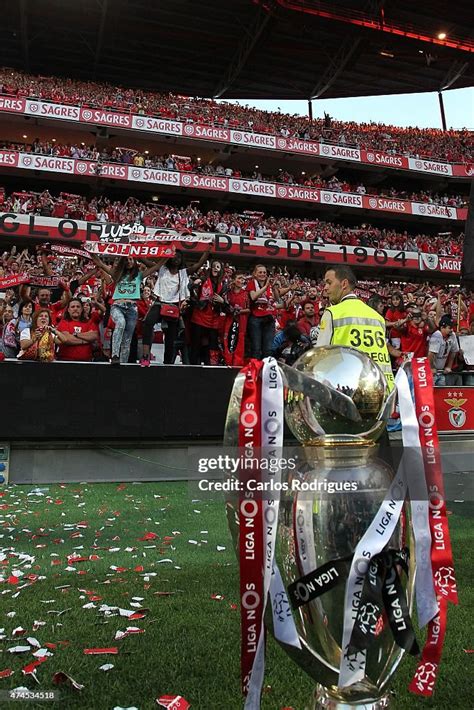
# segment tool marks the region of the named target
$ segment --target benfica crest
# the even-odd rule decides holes
[[[466,411],[462,409],[462,405],[467,401],[467,398],[458,398],[455,396],[444,399],[444,401],[451,407],[448,411],[449,420],[452,426],[456,428],[462,428],[466,421]],[[455,395],[459,393],[454,393]]]
[[[437,269],[439,262],[439,258],[437,254],[427,253],[422,253],[418,256],[420,256],[420,269],[426,269],[433,270]]]

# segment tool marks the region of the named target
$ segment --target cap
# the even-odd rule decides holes
[[[452,327],[453,324],[452,319],[449,315],[443,315],[439,323],[439,328],[448,326]]]

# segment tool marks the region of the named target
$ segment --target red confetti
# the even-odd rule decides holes
[[[118,647],[110,647],[108,648],[90,648],[84,649],[84,654],[87,655],[113,654],[117,655],[119,651]]]
[[[2,671],[0,671],[0,678],[6,678],[11,676],[14,672],[12,669],[6,669]]]
[[[160,697],[156,699],[157,704],[170,710],[186,710],[190,707],[190,703],[186,699],[181,696],[177,695],[165,695]]]
[[[138,612],[133,614],[128,617],[129,620],[136,620],[145,618],[146,614]]]
[[[19,627],[13,631],[12,634],[13,637],[24,635],[26,633],[26,629],[22,628],[23,627]]]
[[[12,575],[8,577],[7,582],[7,583],[11,585],[15,585],[19,583],[20,579],[17,577],[13,575]]]
[[[57,644],[50,642],[46,642],[42,645],[50,649],[55,649],[57,648]]]
[[[61,505],[63,504],[63,500],[59,499],[58,499],[53,502],[57,505]]]
[[[237,604],[233,603],[232,603],[228,606],[230,606],[231,610],[237,610]]]
[[[137,539],[141,540],[139,541],[144,541],[153,540],[159,537],[158,534],[157,534],[153,532],[146,532],[145,535]]]
[[[119,491],[124,490],[126,487],[127,486],[123,483],[116,487],[118,488],[115,490]]]
[[[142,565],[137,565],[134,569],[135,572],[143,572],[144,570],[144,566]]]
[[[35,673],[37,667],[47,660],[47,657],[43,657],[36,660],[27,665],[22,669],[22,673],[26,675]]]

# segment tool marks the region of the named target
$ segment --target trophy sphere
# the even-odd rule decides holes
[[[311,398],[301,392],[288,389],[285,394],[285,417],[289,428],[301,444],[310,446],[355,445],[373,445],[383,431],[391,409],[388,405],[389,393],[383,373],[368,355],[352,348],[341,346],[322,346],[307,351],[292,365],[295,369],[352,400],[360,415],[360,421],[351,421],[329,407],[318,398]]]

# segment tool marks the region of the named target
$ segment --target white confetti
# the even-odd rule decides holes
[[[114,665],[109,663],[110,664],[105,664],[99,667],[99,670],[105,671],[105,672],[110,670],[114,668]]]
[[[38,640],[34,637],[27,637],[27,641],[30,645],[35,647],[40,648],[41,645]]]

